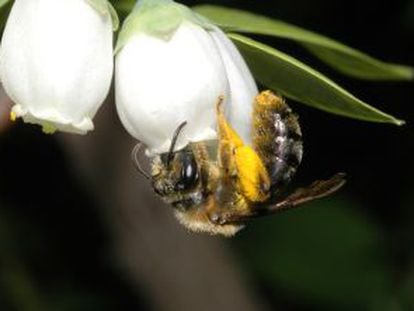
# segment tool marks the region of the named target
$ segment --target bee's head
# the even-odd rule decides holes
[[[199,175],[197,163],[195,159],[194,154],[190,145],[179,151],[174,151],[178,137],[186,122],[184,122],[178,126],[174,133],[168,153],[155,156],[152,163],[152,171],[151,175],[152,185],[156,193],[168,200],[168,197],[171,196],[171,200],[181,199],[183,195],[189,192],[195,188],[199,179]]]
[[[152,184],[155,192],[161,196],[165,197],[167,196],[184,194],[189,192],[197,186],[199,178],[199,169],[193,153],[190,146],[184,149],[170,154],[164,154],[158,155],[153,159],[151,176]]]

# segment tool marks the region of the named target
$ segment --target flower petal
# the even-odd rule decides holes
[[[112,25],[110,16],[101,15],[84,0],[16,0],[9,17],[3,36],[0,54],[0,69],[5,90],[17,105],[14,109],[15,115],[22,116],[26,121],[43,124],[55,123],[55,127],[59,129],[83,133],[93,128],[91,120],[108,93],[111,81],[113,68],[112,39]]]
[[[218,27],[214,27],[214,30],[210,32],[216,43],[224,63],[230,87],[230,102],[227,108],[229,121],[246,143],[251,144],[251,139],[252,115],[254,97],[258,94],[257,86],[251,73],[239,51],[233,43]]]
[[[188,122],[178,139],[177,150],[191,142],[212,139],[216,139],[215,118],[215,104],[220,96],[228,97],[229,91],[225,69],[220,55],[212,37],[201,27],[185,20],[168,41],[140,32],[131,37],[116,57],[116,102],[120,118],[131,135],[145,143],[151,153],[160,153],[168,151],[173,133],[182,121]]]

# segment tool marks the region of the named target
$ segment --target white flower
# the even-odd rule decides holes
[[[116,22],[113,10],[105,0],[15,0],[4,31],[0,51],[0,74],[5,91],[15,103],[11,113],[12,118],[21,117],[27,122],[43,125],[43,130],[52,132],[56,129],[69,132],[84,133],[93,129],[92,119],[108,93],[113,73],[113,38],[112,29]]]
[[[125,127],[132,136],[146,144],[150,153],[162,153],[168,150],[174,130],[184,121],[188,123],[180,134],[176,149],[180,149],[190,142],[202,141],[216,138],[215,104],[220,96],[224,96],[227,114],[231,123],[246,141],[250,141],[252,101],[257,92],[257,88],[252,76],[243,59],[234,45],[221,30],[197,16],[187,8],[172,1],[166,0],[149,1],[141,0],[125,23],[118,39],[115,74],[116,103],[119,116]]]

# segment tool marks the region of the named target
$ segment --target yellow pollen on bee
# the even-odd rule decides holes
[[[265,107],[268,106],[279,107],[283,105],[284,103],[283,98],[277,95],[268,89],[267,91],[263,91],[255,97],[255,103],[257,106],[261,106]]]
[[[17,116],[15,112],[11,111],[10,114],[10,120],[13,122],[15,122],[17,118]]]
[[[57,129],[51,124],[46,123],[42,125],[42,131],[46,134],[53,134],[55,133]]]
[[[264,202],[269,196],[269,192],[271,181],[265,167],[257,153],[249,146],[244,145],[244,146],[236,148],[234,156],[237,168],[239,181],[243,194],[249,201],[256,202]]]
[[[222,101],[221,97],[216,105],[216,113],[219,133],[220,147],[220,153],[221,165],[223,165],[230,170],[236,170],[238,175],[238,186],[240,186],[242,194],[246,199],[252,202],[263,202],[267,200],[269,196],[270,183],[271,183],[268,173],[261,159],[254,149],[244,144],[243,140],[228,122],[221,107]],[[263,96],[272,95],[264,92]]]

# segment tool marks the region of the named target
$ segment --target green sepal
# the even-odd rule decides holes
[[[103,15],[109,15],[112,21],[112,27],[113,31],[117,31],[119,27],[120,23],[119,18],[116,11],[110,2],[106,0],[86,0],[96,11]]]
[[[314,55],[341,73],[357,78],[371,80],[414,80],[414,68],[407,66],[384,62],[329,38],[314,32],[274,19],[240,10],[210,5],[201,5],[193,8],[195,11],[205,16],[222,28],[227,32],[248,33],[272,36],[295,41],[304,47]]]
[[[231,33],[229,36],[237,46],[244,57],[256,79],[263,84],[270,88],[278,91],[287,97],[315,108],[320,109],[335,114],[361,120],[375,122],[389,123],[400,125],[404,124],[404,122],[371,106],[354,96],[334,82],[322,74],[296,59],[271,47],[241,35]]]
[[[184,20],[197,24],[208,30],[213,26],[205,18],[200,16],[187,7],[183,5],[170,0],[154,0],[150,1],[144,0],[140,0],[126,19],[119,34],[115,50],[116,55],[125,45],[130,38],[139,32],[143,32],[149,35],[155,36],[164,40],[169,40]]]

